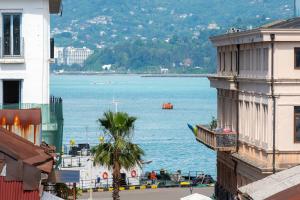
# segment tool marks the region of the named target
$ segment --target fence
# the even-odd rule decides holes
[[[191,172],[181,174],[177,173],[165,174],[166,175],[158,174],[157,179],[151,180],[149,176],[126,177],[120,180],[120,186],[125,187],[145,185],[156,185],[159,187],[172,187],[189,186],[206,185],[216,183],[210,175],[206,175],[200,171],[189,171]],[[99,177],[98,179],[80,180],[79,186],[81,189],[98,188],[109,188],[113,186],[113,179],[111,178],[104,179]]]

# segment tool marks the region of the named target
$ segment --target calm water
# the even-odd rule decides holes
[[[216,172],[216,154],[196,141],[192,133],[187,127],[187,123],[195,124],[200,123],[208,123],[211,119],[211,117],[216,115],[216,94],[215,90],[209,87],[209,81],[204,78],[144,78],[137,76],[85,76],[81,75],[71,76],[51,76],[51,92],[56,96],[62,97],[64,101],[64,117],[65,121],[64,132],[64,143],[68,144],[71,139],[75,139],[77,143],[97,143],[101,131],[96,121],[107,110],[115,110],[115,106],[112,103],[113,99],[120,101],[118,109],[138,118],[136,125],[134,136],[134,142],[139,143],[146,153],[146,160],[152,160],[153,162],[146,166],[146,170],[158,169],[165,168],[163,169],[174,170],[181,169],[186,172],[192,170],[200,170],[215,176]],[[161,106],[163,102],[172,102],[175,109],[170,111],[162,110]]]

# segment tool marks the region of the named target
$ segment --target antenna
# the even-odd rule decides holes
[[[118,110],[118,104],[121,102],[114,99],[116,98],[113,98],[112,104],[116,105],[115,106],[115,111],[117,114]]]

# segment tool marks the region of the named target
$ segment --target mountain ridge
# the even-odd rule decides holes
[[[101,71],[104,64],[112,64],[115,70],[124,72],[128,71],[141,72],[159,72],[160,67],[168,67],[172,71],[182,73],[197,73],[212,72],[215,65],[215,51],[208,38],[213,35],[224,33],[231,27],[245,29],[258,26],[279,19],[285,19],[293,16],[293,0],[279,0],[275,2],[271,0],[213,0],[209,1],[197,0],[90,0],[64,0],[64,11],[62,17],[53,17],[52,27],[52,34],[56,39],[56,45],[61,46],[89,47],[97,52],[89,58],[80,70]]]

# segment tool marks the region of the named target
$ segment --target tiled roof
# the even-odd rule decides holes
[[[44,152],[46,151],[42,148],[37,146],[23,138],[2,128],[0,128],[0,152],[7,154],[17,160],[21,160],[26,163],[30,165],[36,166],[38,168],[42,171],[49,173],[52,171],[53,159],[52,155]],[[45,163],[49,163],[49,166],[43,166]]]
[[[48,174],[52,171],[54,162],[54,157],[50,153],[46,153],[46,150],[38,146],[36,146],[32,143],[21,137],[2,128],[0,128],[0,160],[5,163],[6,167],[6,180],[11,181],[23,181],[24,190],[33,190],[37,188],[41,179],[41,172],[48,173]]]

